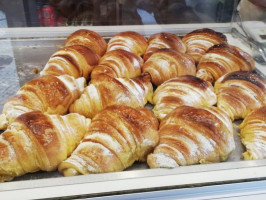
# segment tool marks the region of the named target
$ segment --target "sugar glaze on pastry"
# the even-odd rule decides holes
[[[154,152],[148,156],[147,161],[148,165],[152,168],[173,168],[178,166],[198,164],[199,163],[209,163],[225,161],[233,150],[235,149],[235,144],[233,136],[233,127],[230,118],[221,110],[215,107],[210,107],[204,106],[199,108],[188,106],[179,106],[169,114],[161,121],[159,131],[159,143],[155,148]]]
[[[226,74],[216,81],[214,88],[217,95],[217,106],[228,114],[232,120],[237,119],[243,119],[247,114],[256,109],[266,105],[266,83],[265,79],[254,72],[242,71],[237,71],[230,73]]]
[[[145,162],[147,155],[151,152],[158,142],[159,138],[158,133],[158,129],[159,123],[155,116],[147,108],[137,108],[121,105],[114,105],[107,107],[95,116],[92,121],[91,125],[86,135],[77,148],[68,159],[61,163],[58,170],[65,176],[70,176],[82,174],[101,173],[121,171],[129,167],[136,161],[140,161]]]
[[[257,109],[248,114],[240,125],[240,135],[241,141],[246,148],[246,152],[243,153],[244,160],[266,159],[266,106],[262,107]]]
[[[186,76],[181,76],[169,80],[160,85],[155,91],[153,95],[153,102],[154,106],[153,111],[157,117],[161,120],[168,114],[177,107],[183,105],[196,106],[210,106],[215,105],[217,101],[216,94],[214,93],[214,89],[212,85],[208,82],[191,75],[184,75]]]

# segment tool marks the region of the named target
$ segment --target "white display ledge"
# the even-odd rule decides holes
[[[202,186],[246,181],[265,180],[266,165],[265,164],[266,160],[260,160],[256,161],[249,161],[217,163],[213,164],[192,166],[181,167],[173,169],[153,169],[129,171],[101,174],[94,174],[71,177],[63,177],[34,180],[8,182],[0,184],[0,199],[6,200],[11,199],[29,199],[48,198],[65,197],[86,196],[90,197],[96,195],[106,195],[127,194],[139,192],[152,191],[174,188],[182,188],[194,186]],[[234,190],[234,184],[232,186],[232,190]],[[196,166],[198,170],[194,170]]]

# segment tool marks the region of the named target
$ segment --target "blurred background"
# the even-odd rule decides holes
[[[239,1],[237,0],[77,0],[0,0],[0,21],[1,27],[28,27],[51,26],[101,25],[130,25],[153,24],[172,24],[205,23],[218,23],[229,22],[231,21],[234,8]]]

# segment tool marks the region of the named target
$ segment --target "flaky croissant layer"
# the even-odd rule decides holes
[[[85,87],[86,81],[83,77],[76,79],[74,77],[66,75],[58,76],[45,75],[36,78],[24,84],[19,90],[16,95],[7,100],[7,101],[4,105],[2,114],[0,116],[0,129],[6,129],[9,123],[11,123],[15,118],[24,113],[37,110],[42,112],[46,112],[50,114],[65,114],[68,110],[69,106],[78,98],[79,98]]]
[[[68,46],[60,49],[55,52],[48,61],[44,68],[40,73],[40,75],[52,75],[56,76],[63,75],[68,75],[72,76],[76,78],[81,77],[88,79],[91,72],[93,68],[97,65],[99,60],[99,56],[90,49],[85,46],[79,45],[75,45],[71,46]]]
[[[208,82],[191,75],[184,75],[186,76],[181,76],[169,80],[160,85],[155,91],[153,95],[153,102],[154,106],[153,111],[157,117],[161,120],[168,114],[177,107],[183,105],[194,106],[198,107],[199,106],[210,106],[215,105],[217,101],[216,94],[214,93],[214,89],[212,85]]]
[[[128,51],[140,56],[142,56],[146,51],[148,44],[146,38],[140,34],[136,32],[132,31],[124,31],[126,32],[121,32],[111,37],[111,38],[108,43],[107,48],[107,52],[110,51],[120,49]]]
[[[240,129],[240,135],[241,141],[246,148],[246,152],[242,153],[245,160],[265,159],[266,157],[266,106],[264,106],[260,108],[255,110],[247,115],[242,123],[241,122]]]
[[[206,106],[198,108],[189,106],[179,106],[169,114],[161,121],[159,131],[159,143],[156,147],[153,153],[149,155],[147,160],[148,164],[151,168],[158,168],[162,167],[171,168],[183,165],[191,165],[201,163],[219,162],[227,159],[231,152],[235,149],[235,145],[233,135],[233,127],[230,118],[222,111],[215,107],[208,107]]]
[[[106,108],[96,115],[93,119],[90,127],[85,137],[69,158],[60,164],[59,171],[66,176],[70,176],[82,174],[101,173],[108,172],[121,171],[132,165],[136,161],[146,161],[146,157],[153,149],[158,142],[159,137],[157,131],[159,124],[155,116],[146,108],[133,108],[128,106],[118,105],[114,105]]]
[[[216,81],[214,88],[217,95],[217,106],[225,111],[229,115],[232,120],[237,119],[243,119],[247,114],[256,109],[266,105],[266,83],[265,79],[254,72],[240,71],[230,73],[226,74]]]
[[[90,119],[86,119],[85,117],[78,114],[71,114],[63,116],[44,114],[38,111],[30,112],[20,115],[15,121],[11,123],[7,130],[0,135],[0,182],[10,180],[15,177],[41,170],[46,171],[52,171],[56,169],[59,164],[69,156],[79,143],[88,128],[90,123]]]
[[[184,75],[195,75],[196,73],[196,68],[194,60],[189,56],[185,54],[179,52],[172,49],[159,49],[154,52],[144,64],[142,67],[142,71],[150,74],[152,79],[152,83],[158,86],[169,79]]]
[[[144,61],[145,61],[158,49],[162,49],[167,48],[171,49],[184,53],[186,52],[186,46],[178,36],[174,34],[165,32],[160,32],[162,33],[157,33],[150,36],[148,42],[148,47],[143,57]]]
[[[143,61],[141,57],[133,53],[120,49],[116,50],[113,50],[108,52],[102,57],[101,58],[98,66],[94,68],[91,75],[91,79],[94,79],[103,74],[105,74],[111,76],[115,78],[133,78],[139,76],[141,73],[141,66],[143,65]]]
[[[198,63],[203,55],[207,52],[208,49],[214,45],[224,43],[228,42],[227,41],[226,36],[223,34],[215,31],[211,29],[204,28],[202,29],[198,29],[187,34],[182,38],[182,40],[186,46],[187,50],[186,53],[194,58],[195,62]]]
[[[86,88],[80,98],[75,101],[70,107],[70,112],[76,112],[90,118],[92,118],[99,112],[106,107],[112,105],[116,104],[121,105],[128,105],[134,107],[144,107],[149,100],[151,102],[153,92],[153,88],[151,83],[149,74],[145,74],[135,79],[121,78],[114,78],[107,75],[100,75],[97,79],[93,79],[90,83]]]
[[[219,45],[215,45],[209,49],[208,50],[201,58],[197,67],[197,71],[196,76],[204,80],[209,81],[213,83],[219,78],[224,75],[235,71],[253,71],[255,68],[255,62],[251,56],[247,53],[239,48],[238,47],[226,44],[217,44]]]
[[[104,55],[105,51],[106,53],[107,44],[103,37],[97,33],[93,31],[85,29],[81,29],[74,32],[70,35],[67,38],[65,42],[65,46],[80,45],[86,46],[87,47],[94,51],[94,52],[100,56]]]

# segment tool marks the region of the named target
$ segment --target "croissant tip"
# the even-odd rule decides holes
[[[150,168],[175,168],[179,166],[179,164],[172,158],[171,157],[161,153],[152,153],[154,154],[149,154],[147,161]]]
[[[7,128],[8,124],[8,122],[5,114],[1,114],[0,117],[0,130],[5,130]]]
[[[12,176],[4,175],[0,175],[0,183],[3,183],[4,182],[13,180],[15,178]]]
[[[61,172],[65,177],[72,176],[80,175],[80,174],[76,169],[72,168],[65,168],[67,169],[63,169]]]
[[[244,152],[242,155],[244,160],[253,160],[254,159],[252,154],[248,151]]]

